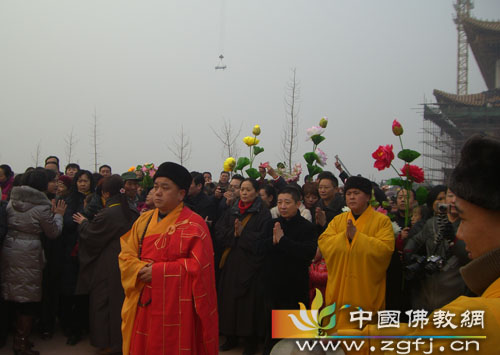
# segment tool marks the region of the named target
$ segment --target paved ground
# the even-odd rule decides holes
[[[66,338],[60,333],[56,333],[52,339],[48,340],[43,340],[36,334],[30,337],[35,344],[34,349],[40,351],[41,355],[92,355],[96,354],[96,349],[90,345],[87,337],[84,337],[83,340],[74,346],[66,345]],[[7,345],[0,349],[0,355],[13,355],[12,346],[12,336],[7,340]],[[230,351],[222,352],[219,354],[228,355],[240,355],[243,351],[242,347]]]

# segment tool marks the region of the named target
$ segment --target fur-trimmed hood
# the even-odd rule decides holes
[[[11,204],[14,209],[20,212],[25,212],[36,206],[42,205],[46,205],[51,206],[51,202],[44,193],[31,187],[27,186],[19,186],[13,188],[11,192],[10,201]]]

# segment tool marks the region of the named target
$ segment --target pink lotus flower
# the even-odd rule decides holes
[[[310,140],[312,136],[319,135],[320,135],[324,132],[324,128],[323,128],[319,126],[314,126],[310,128],[306,129],[308,137],[307,140]]]
[[[387,145],[385,146],[379,146],[379,147],[376,151],[372,153],[372,157],[376,160],[374,164],[374,167],[378,169],[380,171],[391,166],[391,162],[394,160],[393,145]]]
[[[401,176],[407,176],[409,180],[413,181],[417,183],[421,183],[424,182],[424,170],[419,167],[415,165],[405,164],[405,166],[401,169],[402,173]]]
[[[323,152],[320,148],[316,148],[315,152],[318,157],[317,161],[319,165],[324,166],[326,165],[327,157],[326,153]]]

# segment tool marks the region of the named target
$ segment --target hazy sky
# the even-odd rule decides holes
[[[63,165],[67,164],[65,139],[73,128],[77,141],[73,160],[93,171],[91,136],[94,108],[98,115],[99,163],[111,164],[115,173],[121,173],[133,165],[150,162],[159,163],[176,158],[168,149],[183,127],[191,142],[191,158],[186,165],[189,170],[210,170],[217,176],[223,164],[222,146],[209,127],[220,128],[224,118],[243,128],[238,142],[241,156],[248,151],[241,139],[250,134],[254,124],[262,125],[261,146],[266,149],[256,160],[275,163],[281,160],[281,136],[285,120],[284,99],[286,85],[295,66],[301,89],[299,148],[294,160],[305,166],[302,154],[312,149],[312,142],[306,142],[306,128],[316,124],[323,115],[330,120],[321,148],[329,155],[328,168],[333,171],[334,154],[338,154],[350,170],[378,180],[393,174],[374,170],[371,154],[380,144],[397,144],[391,130],[392,119],[399,118],[405,129],[404,141],[408,147],[421,150],[422,103],[433,101],[432,89],[456,92],[456,68],[457,34],[453,19],[453,0],[364,0],[172,0],[150,1],[107,0],[49,1],[1,0],[0,5],[0,162],[10,164],[17,173],[34,164],[35,147],[40,143],[42,159],[48,155],[59,155]],[[500,19],[500,0],[476,0],[473,16],[490,20]],[[471,51],[468,92],[474,93],[486,90]],[[221,50],[228,70],[214,71]]]

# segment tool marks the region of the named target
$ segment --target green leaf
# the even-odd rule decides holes
[[[416,197],[419,205],[422,205],[426,203],[428,194],[428,190],[425,187],[421,186],[416,191]]]
[[[250,159],[246,157],[240,157],[237,162],[235,169],[236,170],[241,170],[246,166],[250,164]]]
[[[321,291],[316,288],[316,293],[314,298],[311,304],[311,310],[318,310],[322,307],[323,303],[323,297]]]
[[[277,168],[280,169],[285,169],[286,167],[284,163],[280,162],[277,164]]]
[[[245,171],[250,178],[257,179],[261,176],[258,170],[254,168],[250,168]]]
[[[328,330],[333,328],[334,326],[335,328],[336,320],[336,316],[334,313],[330,319],[329,324],[326,326],[322,326],[321,328],[325,330]]]
[[[333,304],[322,309],[319,315],[319,319],[318,322],[321,326],[322,323],[322,320],[335,312],[336,305],[334,302]]]
[[[318,158],[317,154],[313,152],[307,152],[309,153],[305,153],[304,156],[303,156],[307,163],[311,165],[315,162]]]
[[[307,165],[309,176],[311,178],[315,175],[320,173],[324,170],[322,168],[316,165],[308,164]]]
[[[389,185],[402,186],[403,182],[401,178],[392,178],[386,181],[386,185]]]
[[[255,147],[254,145],[253,150],[255,156],[264,151],[264,148],[256,146]]]
[[[320,135],[315,135],[311,136],[311,139],[315,145],[317,145],[321,143],[322,141],[326,139],[324,136]]]
[[[408,163],[411,163],[421,155],[419,152],[412,150],[408,149],[404,149],[398,153],[398,158]]]

